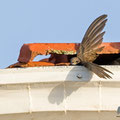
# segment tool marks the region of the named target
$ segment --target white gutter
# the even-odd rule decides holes
[[[108,120],[106,119],[115,120],[120,119],[120,118],[115,116],[119,116],[116,111],[120,105],[120,66],[102,66],[108,69],[114,73],[114,75],[112,75],[113,79],[101,79],[91,72],[84,67],[80,66],[75,67],[71,66],[57,66],[55,67],[48,67],[28,68],[0,69],[0,120],[9,120],[13,119],[18,120],[33,120],[31,119],[40,120],[67,120]]]

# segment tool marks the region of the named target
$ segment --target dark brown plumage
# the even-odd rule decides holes
[[[103,38],[103,34],[104,36],[105,32],[102,32],[103,29],[107,21],[106,16],[107,18],[107,15],[103,15],[94,20],[87,30],[80,45],[79,50],[77,52],[77,57],[72,58],[71,60],[71,64],[74,65],[80,63],[82,64],[87,68],[93,72],[101,78],[110,78],[112,77],[105,72],[107,72],[111,73],[112,75],[113,73],[106,69],[96,64],[92,63],[92,62],[99,56],[95,53],[103,50],[102,49],[105,47],[99,47],[99,46],[102,42]]]

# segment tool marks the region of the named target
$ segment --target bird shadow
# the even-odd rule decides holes
[[[73,67],[68,74],[65,79],[66,80],[62,82],[57,84],[50,92],[49,96],[48,97],[49,102],[53,104],[57,104],[57,105],[61,104],[64,100],[65,99],[78,90],[79,88],[84,86],[91,80],[92,76],[92,72],[88,70],[88,69],[83,66],[76,66],[78,67]]]

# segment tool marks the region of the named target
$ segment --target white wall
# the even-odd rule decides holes
[[[0,72],[0,120],[10,120],[14,118],[16,120],[32,120],[33,118],[36,120],[93,120],[108,120],[106,119],[115,120],[120,119],[120,118],[115,116],[119,116],[116,111],[120,105],[120,66],[102,66],[108,69],[114,73],[114,75],[112,75],[113,79],[101,79],[91,72],[85,68],[80,66],[75,67],[71,66],[57,66],[55,67],[41,67],[35,68],[1,69]],[[76,77],[79,75],[81,78]]]

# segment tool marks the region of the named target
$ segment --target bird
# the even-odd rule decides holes
[[[98,76],[101,78],[107,79],[111,79],[112,77],[107,73],[113,74],[112,72],[102,67],[97,64],[93,63],[93,62],[99,55],[96,53],[102,51],[104,47],[103,45],[103,47],[99,47],[101,44],[103,40],[103,37],[105,33],[105,30],[103,33],[102,31],[104,28],[108,19],[107,20],[107,16],[108,15],[104,14],[100,16],[94,20],[88,28],[83,38],[79,48],[77,51],[77,53],[76,57],[72,57],[70,60],[70,63],[71,65],[75,65],[80,64],[84,66],[88,69],[93,72]]]

